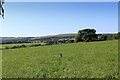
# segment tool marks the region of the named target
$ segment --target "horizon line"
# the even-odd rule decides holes
[[[53,36],[66,34],[78,34],[76,33],[64,33],[62,34],[56,34],[46,35],[34,36],[0,36],[1,37],[40,37]],[[103,32],[105,33],[101,32],[97,33],[96,31],[96,34],[115,34],[119,32]]]

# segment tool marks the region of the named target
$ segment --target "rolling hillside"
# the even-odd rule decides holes
[[[2,40],[2,43],[13,42],[28,42],[37,40],[41,41],[55,39],[68,39],[75,38],[77,34],[71,34],[73,33],[69,34],[65,34],[51,35],[47,36],[35,37],[0,37],[0,43]],[[103,33],[108,36],[109,35],[115,35],[111,33]],[[100,36],[103,34],[98,34],[96,35]]]
[[[89,43],[84,42],[67,44],[55,45],[48,46],[32,47],[25,48],[11,49],[3,50],[2,53],[2,71],[3,69],[2,77],[5,78],[48,78],[118,78],[118,40],[112,40],[110,41],[89,42]],[[59,56],[61,52],[63,55],[63,57],[61,59]]]

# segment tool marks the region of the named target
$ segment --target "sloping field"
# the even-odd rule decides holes
[[[0,45],[0,48],[3,49],[6,47],[10,47],[17,46],[26,45],[26,46],[38,44],[41,44],[42,45],[47,43],[19,43],[17,44],[8,44]]]
[[[69,78],[73,77],[72,78],[78,77],[76,78],[117,78],[118,76],[118,41],[116,40],[111,40],[113,41],[108,41],[90,42],[86,43],[86,42],[77,43],[65,44],[56,45],[46,46],[32,47],[13,49],[3,50],[2,53],[2,68],[3,72],[2,77],[5,78],[34,78]],[[61,57],[60,59],[59,55],[61,52],[63,55],[62,59]]]

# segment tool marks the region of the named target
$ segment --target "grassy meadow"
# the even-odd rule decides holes
[[[62,44],[46,46],[30,47],[23,48],[11,49],[2,50],[2,77],[5,78],[48,78],[118,78],[118,40],[112,40],[110,41],[89,42],[83,42],[66,44]],[[60,59],[59,55],[61,52],[63,55],[62,59],[61,57]]]
[[[0,44],[0,48],[3,49],[6,47],[10,47],[17,46],[26,45],[27,46],[32,45],[41,44],[42,45],[47,43],[18,43],[16,44],[5,44],[1,46]]]

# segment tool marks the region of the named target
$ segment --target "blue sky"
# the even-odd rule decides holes
[[[87,28],[91,28],[96,29],[97,33],[117,33],[118,31],[118,3],[116,2],[63,2],[65,3],[61,2],[7,2],[4,4],[5,14],[5,19],[2,20],[2,33],[1,31],[2,36],[13,37],[24,37],[35,36],[33,37],[39,36],[52,35],[68,33],[77,33],[78,31],[79,30]]]

